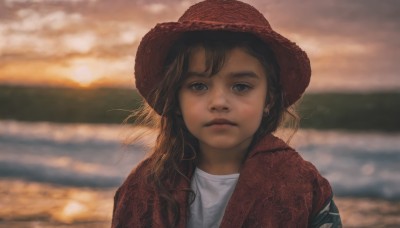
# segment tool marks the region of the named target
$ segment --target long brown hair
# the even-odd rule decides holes
[[[172,215],[173,221],[165,221],[175,225],[179,224],[180,212],[180,207],[173,195],[173,191],[192,191],[188,189],[176,189],[178,182],[183,179],[190,182],[189,177],[182,171],[183,163],[195,165],[197,161],[198,144],[197,140],[187,129],[179,112],[178,92],[187,74],[189,59],[196,47],[204,47],[206,55],[206,71],[210,77],[215,75],[223,66],[227,53],[235,47],[241,47],[251,55],[257,58],[264,67],[267,78],[267,97],[266,102],[270,111],[262,119],[260,126],[256,132],[249,150],[264,136],[277,130],[284,119],[284,114],[289,113],[295,120],[297,116],[284,107],[285,103],[279,80],[279,67],[271,50],[264,42],[251,34],[221,31],[200,31],[198,32],[187,32],[179,39],[171,49],[165,62],[164,77],[150,94],[149,102],[135,118],[142,124],[150,125],[158,129],[158,135],[150,157],[150,167],[147,180],[147,184],[155,189],[160,197],[160,202],[168,209],[168,214]]]

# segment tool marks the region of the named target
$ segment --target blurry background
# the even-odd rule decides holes
[[[124,146],[123,142],[130,134],[142,134],[144,130],[120,124],[141,101],[134,88],[133,69],[136,50],[142,36],[159,21],[176,21],[186,8],[197,1],[113,0],[0,0],[0,227],[109,227],[111,217],[113,193],[134,166],[145,155],[145,142],[151,142],[152,136],[143,139],[143,144]],[[274,29],[299,45],[310,55],[313,72],[312,81],[299,109],[302,116],[301,129],[291,142],[305,158],[313,162],[333,186],[346,227],[396,227],[400,222],[400,86],[400,2],[395,0],[378,1],[374,0],[309,0],[305,1],[287,0],[247,0],[266,15]]]

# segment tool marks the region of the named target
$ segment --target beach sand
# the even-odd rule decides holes
[[[110,227],[111,218],[115,188],[107,189],[85,188],[59,186],[43,183],[29,182],[18,180],[10,180],[4,179],[0,181],[0,227],[29,227]],[[340,211],[344,227],[400,227],[400,201],[395,202],[377,199],[336,197],[335,201]]]

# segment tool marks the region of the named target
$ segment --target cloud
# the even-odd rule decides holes
[[[61,10],[57,10],[53,12],[45,13],[30,9],[20,9],[15,12],[13,19],[5,20],[0,21],[0,55],[14,54],[12,55],[35,53],[38,55],[53,55],[59,46],[58,41],[48,34],[53,33],[57,34],[62,32],[62,31],[70,26],[73,26],[82,22],[82,17],[80,14],[76,13],[69,14]]]
[[[94,50],[98,53],[102,50],[109,52],[114,49],[116,53],[121,51],[117,47],[125,45],[137,45],[138,40],[159,20],[174,20],[188,3],[177,1],[173,3],[165,4],[157,2],[125,1],[120,0],[112,1],[99,0],[94,4],[89,5],[84,1],[26,0],[7,0],[6,4],[13,6],[7,10],[7,18],[0,17],[0,55],[24,55],[35,54],[39,56],[44,55],[68,55],[72,53],[87,53]]]
[[[151,4],[145,5],[143,8],[149,12],[154,14],[158,14],[166,10],[167,8],[168,7],[164,4],[160,3],[153,3]]]
[[[309,0],[303,1],[287,0],[283,1],[279,0],[273,0],[264,2],[257,1],[260,7],[270,21],[273,28],[286,35],[290,38],[292,34],[299,33],[304,36],[314,37],[327,42],[351,42],[366,46],[377,46],[383,44],[387,44],[400,46],[400,13],[400,1],[394,0],[381,1],[369,0],[333,0],[319,1]]]
[[[16,12],[17,18],[15,21],[9,23],[8,26],[10,30],[16,32],[16,31],[23,32],[32,32],[49,29],[50,30],[60,30],[64,28],[69,25],[79,23],[82,21],[82,16],[77,13],[68,14],[63,11],[59,10],[45,14],[41,14],[35,10],[29,9],[21,9]]]
[[[332,0],[320,1],[308,0],[304,1],[288,0],[283,1],[277,0],[272,0],[264,2],[258,1],[262,10],[273,23],[279,26],[290,28],[296,30],[300,30],[304,29],[311,32],[320,32],[334,34],[339,31],[353,34],[360,30],[365,31],[371,30],[379,28],[399,27],[400,17],[400,2],[396,0],[379,1],[371,0]]]
[[[91,32],[80,32],[82,33],[74,34],[70,34],[64,35],[61,39],[61,43],[63,48],[71,52],[86,53],[90,51],[96,44],[97,42],[97,38],[95,34]]]
[[[9,7],[12,7],[16,5],[25,4],[46,4],[62,3],[67,4],[85,2],[85,3],[89,2],[92,3],[98,1],[96,0],[4,0],[4,4]]]

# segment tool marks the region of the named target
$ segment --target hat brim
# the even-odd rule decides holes
[[[310,61],[305,52],[297,45],[273,30],[271,28],[237,23],[232,24],[209,22],[192,21],[190,22],[170,22],[158,24],[143,37],[138,48],[135,63],[135,70],[136,86],[139,91],[146,100],[151,94],[149,88],[153,88],[156,84],[160,82],[163,76],[163,68],[168,52],[173,44],[177,41],[182,34],[189,31],[214,31],[212,30],[239,32],[244,32],[253,34],[266,43],[274,53],[280,69],[280,82],[283,92],[285,108],[296,102],[301,96],[307,87],[310,81],[311,71]]]

